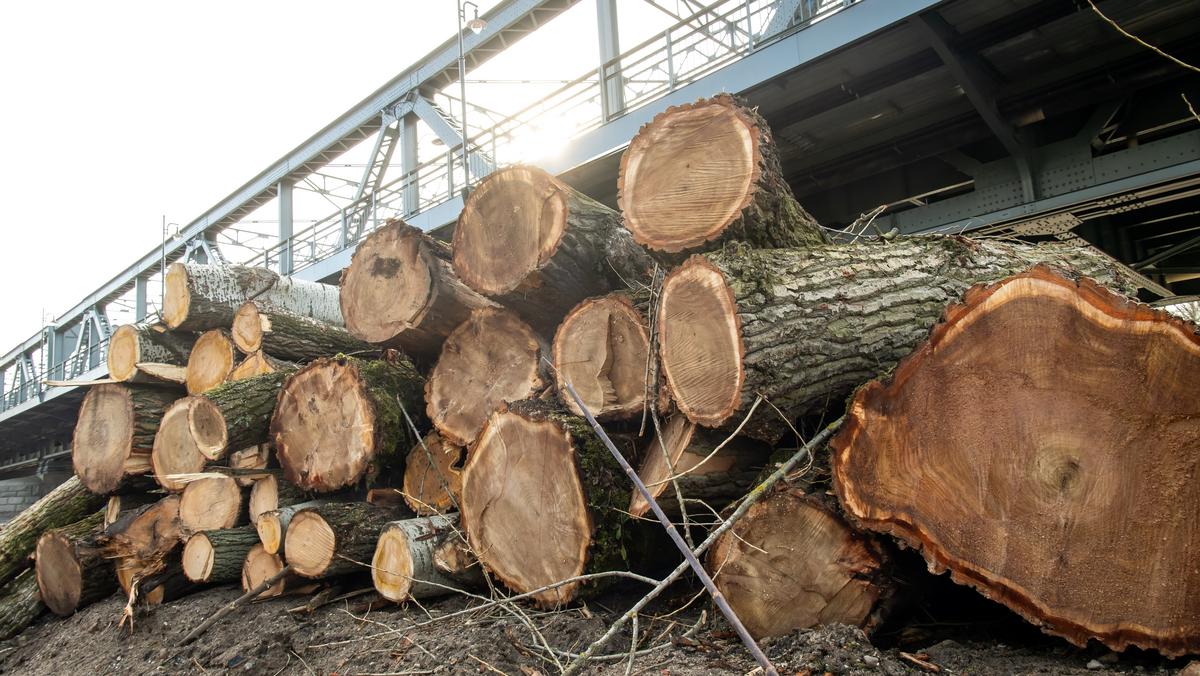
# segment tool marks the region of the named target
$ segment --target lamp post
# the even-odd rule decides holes
[[[470,186],[469,148],[469,132],[467,124],[466,71],[466,64],[464,42],[464,25],[474,33],[479,34],[486,26],[486,21],[478,17],[478,5],[470,0],[458,0],[458,67],[460,83],[461,122],[463,179],[462,196],[465,201],[468,195]],[[466,14],[468,6],[472,9],[472,18],[468,20]]]

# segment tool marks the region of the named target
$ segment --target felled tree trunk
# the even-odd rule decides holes
[[[508,411],[493,413],[470,452],[463,474],[461,509],[463,527],[467,532],[471,547],[485,567],[513,591],[525,593],[587,573],[627,568],[622,540],[622,527],[628,520],[628,478],[583,419],[564,413],[545,401],[529,400],[511,405]],[[581,591],[577,580],[532,596],[540,607],[555,607],[571,602]]]
[[[251,548],[259,543],[257,532],[252,528],[247,526],[194,533],[188,539],[182,552],[182,570],[187,579],[196,583],[221,584],[240,581],[245,560]]]
[[[197,417],[192,414],[200,397],[186,397],[173,404],[163,415],[154,439],[149,463],[155,480],[163,489],[173,492],[182,492],[187,484],[186,475],[200,473],[211,460],[205,451],[213,448],[212,441],[216,433],[203,415]]]
[[[179,508],[180,521],[185,535],[206,531],[232,528],[248,522],[245,497],[249,490],[239,486],[234,478],[220,474],[212,474],[188,482],[182,493]]]
[[[892,592],[888,559],[881,544],[871,536],[854,530],[831,508],[815,497],[784,489],[753,505],[734,527],[720,536],[709,551],[706,565],[719,589],[754,639],[791,634],[795,630],[830,624],[848,624],[869,630],[878,624]]]
[[[157,502],[124,514],[108,527],[98,541],[102,548],[104,557],[114,562],[117,580],[126,596],[130,595],[136,585],[136,601],[153,605],[188,593],[191,586],[183,576],[179,566],[178,553],[183,534],[179,514],[180,497],[176,495],[169,495]]]
[[[138,492],[126,494],[117,494],[109,497],[105,507],[105,513],[103,521],[103,528],[106,529],[118,519],[125,512],[129,512],[157,501],[163,497],[161,494]]]
[[[285,553],[286,544],[285,540],[287,531],[293,516],[302,509],[324,505],[327,501],[319,500],[311,500],[286,506],[282,506],[275,510],[261,513],[255,526],[266,553],[272,555]]]
[[[394,516],[394,512],[359,502],[336,502],[301,508],[292,515],[285,534],[287,562],[296,574],[312,580],[365,570],[373,555],[381,530]]]
[[[187,415],[165,416],[158,433],[165,439],[178,439],[182,442],[171,447],[160,445],[159,453],[167,453],[174,449],[181,449],[189,456],[194,448],[208,460],[220,460],[231,451],[268,443],[270,423],[280,388],[293,369],[226,383],[197,396],[188,397],[176,403],[175,407],[186,408]]]
[[[654,392],[647,387],[648,376],[653,373],[649,360],[649,335],[645,320],[625,294],[613,294],[585,300],[570,311],[559,326],[553,341],[554,372],[560,399],[573,414],[584,415],[566,389],[566,384],[570,382],[592,414],[599,420],[622,420],[641,415],[648,393],[653,397]]]
[[[444,513],[454,508],[461,495],[461,464],[465,459],[466,449],[448,442],[434,430],[412,447],[406,459],[403,486],[403,499],[413,511],[422,516]]]
[[[242,589],[247,592],[256,588],[263,582],[273,577],[281,571],[285,565],[281,557],[275,554],[266,552],[261,543],[252,546],[247,554],[242,567]],[[259,598],[267,598],[277,596],[306,582],[297,576],[288,574],[259,594]]]
[[[647,278],[654,264],[622,226],[619,213],[579,193],[541,169],[528,166],[515,166],[492,173],[477,186],[466,202],[455,228],[453,254],[455,271],[467,285],[517,313],[543,335],[551,335],[560,318],[582,300]]]
[[[236,365],[237,351],[227,329],[214,329],[201,334],[196,341],[187,363],[187,373],[186,382],[188,395],[196,395],[202,394],[226,382]]]
[[[139,324],[119,326],[110,337],[107,361],[110,377],[117,381],[146,384],[164,384],[175,385],[178,381],[164,380],[162,366],[181,367],[186,365],[194,340],[191,334],[167,331],[156,325]]]
[[[396,521],[386,524],[379,536],[372,560],[372,576],[375,589],[386,599],[396,602],[440,596],[459,590],[480,586],[483,582],[482,569],[475,558],[469,551],[458,530],[458,514],[450,514]]]
[[[277,358],[293,362],[306,362],[316,358],[340,354],[362,354],[377,351],[372,345],[353,336],[346,328],[321,322],[302,315],[267,308],[257,301],[246,301],[236,312],[232,325],[231,333],[234,343],[241,352],[248,355],[263,352]]]
[[[79,609],[111,594],[117,585],[111,573],[111,563],[103,557],[98,541],[103,524],[104,511],[97,512],[71,525],[46,531],[37,541],[35,563],[37,583],[42,600],[51,611],[60,616],[69,616]]]
[[[38,617],[46,608],[41,599],[34,570],[28,568],[0,587],[0,640],[6,640],[18,634]]]
[[[1200,380],[1200,333],[1196,325],[1120,297],[1087,280],[1070,280],[1045,267],[995,283],[970,289],[961,304],[951,306],[929,336],[886,380],[869,382],[854,395],[844,426],[832,443],[834,487],[849,516],[866,528],[891,534],[924,554],[929,567],[1007,606],[1046,631],[1082,646],[1093,638],[1118,651],[1132,645],[1174,656],[1200,651],[1200,608],[1192,591],[1200,581],[1194,552],[1200,547],[1200,533],[1193,524],[1200,497],[1190,473],[1200,464],[1200,404],[1195,387]]]
[[[549,352],[539,336],[513,313],[500,309],[490,308],[476,311],[447,338],[436,365],[430,373],[425,389],[426,409],[432,424],[447,441],[460,446],[467,446],[473,441],[489,415],[504,403],[532,397],[548,384],[543,359]]]
[[[259,443],[240,450],[230,452],[227,461],[229,469],[254,470],[265,470],[269,466],[271,458],[271,451],[269,443]],[[239,486],[246,488],[252,487],[254,483],[268,474],[236,474],[235,478]]]
[[[282,480],[273,475],[268,475],[255,481],[251,487],[248,505],[249,519],[252,524],[257,525],[260,515],[305,501],[305,494],[301,489],[290,483]]]
[[[134,567],[128,562],[118,562],[116,579],[125,597],[131,597],[135,605],[146,606],[154,606],[180,598],[201,588],[184,576],[177,550],[157,568],[151,569]],[[138,591],[132,591],[135,584]]]
[[[760,392],[789,419],[823,410],[832,402],[843,400],[855,386],[891,368],[924,338],[945,307],[974,283],[996,280],[1043,262],[1097,277],[1105,283],[1122,284],[1117,264],[1095,249],[1064,244],[1025,245],[996,241],[934,236],[903,238],[891,243],[871,241],[800,249],[734,251],[693,256],[664,281],[659,308],[660,355],[665,386],[682,412],[692,421],[707,427],[734,426],[741,422]],[[743,434],[774,444],[787,429],[787,421],[763,404],[743,429]]]
[[[257,300],[265,306],[292,312],[329,324],[343,325],[338,303],[338,289],[334,286],[284,277],[264,268],[235,265],[204,265],[188,263],[175,263],[170,266],[166,275],[162,319],[169,328],[176,330],[203,331],[216,328],[227,328],[232,324],[237,308],[247,300]]]
[[[108,494],[137,482],[133,479],[151,472],[150,457],[159,423],[165,411],[178,397],[178,392],[162,388],[103,384],[90,387],[81,405],[72,442],[72,457],[75,473],[89,490],[98,494]]]
[[[326,492],[354,484],[364,476],[376,476],[403,461],[405,449],[414,441],[401,411],[402,405],[414,418],[420,411],[423,380],[407,360],[371,361],[340,357],[318,359],[287,378],[279,396],[271,424],[272,439],[286,479],[306,490]]]
[[[618,187],[618,198],[624,221],[636,241],[669,261],[679,258],[664,255],[719,249],[726,241],[741,241],[757,248],[804,247],[829,242],[814,218],[797,203],[791,189],[784,179],[775,144],[766,121],[744,102],[725,93],[715,97],[669,108],[641,128],[622,157]]]
[[[357,337],[374,344],[400,348],[411,357],[422,360],[435,359],[445,338],[475,310],[497,305],[461,282],[452,269],[450,247],[399,220],[392,220],[365,238],[355,251],[350,265],[342,275],[340,301],[347,328]]]
[[[82,519],[102,506],[105,499],[88,491],[76,477],[72,477],[0,527],[0,583],[10,580],[22,569],[28,565],[28,557],[35,549],[39,537],[48,530],[63,527]]]
[[[299,367],[295,364],[271,357],[262,351],[258,351],[245,357],[233,370],[228,377],[228,381],[237,381],[282,371],[291,371]]]

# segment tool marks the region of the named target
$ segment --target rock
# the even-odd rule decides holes
[[[1104,665],[1098,660],[1094,659],[1085,664],[1088,670],[1097,670],[1102,669]]]
[[[861,660],[866,664],[870,666],[876,666],[880,663],[880,659],[878,657],[871,655],[864,655]]]

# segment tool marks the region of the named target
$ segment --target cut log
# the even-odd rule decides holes
[[[249,498],[249,519],[252,524],[257,525],[260,515],[299,503],[307,500],[302,490],[290,483],[282,480],[273,475],[268,475],[253,482]]]
[[[281,557],[275,554],[266,552],[261,543],[252,546],[246,556],[242,568],[242,589],[248,592],[256,588],[262,583],[278,574],[284,568],[284,563]],[[268,598],[281,595],[291,587],[296,585],[301,579],[292,575],[286,575],[258,596],[261,598]]]
[[[186,365],[195,337],[187,333],[169,332],[159,326],[142,324],[137,325],[127,324],[118,327],[110,337],[107,361],[110,377],[117,381],[150,384],[160,384],[164,382],[157,370],[144,370],[139,366],[146,363],[178,367]]]
[[[266,553],[271,554],[285,554],[285,536],[293,515],[303,509],[324,505],[327,501],[313,500],[280,507],[274,510],[261,513],[255,526]]]
[[[811,248],[724,252],[693,256],[664,281],[659,308],[660,355],[665,386],[681,411],[692,421],[707,427],[738,426],[760,393],[790,419],[824,410],[832,402],[842,401],[857,385],[889,369],[924,339],[944,308],[974,283],[997,280],[1044,262],[1100,278],[1104,283],[1123,284],[1117,264],[1095,249],[1065,244],[1030,245],[942,236],[918,236],[887,242],[868,241]],[[763,405],[743,428],[743,434],[774,444],[786,430],[788,422]]]
[[[339,357],[318,359],[287,378],[281,391],[271,424],[271,432],[277,456],[287,480],[307,490],[326,492],[354,484],[365,475],[370,477],[403,462],[404,452],[397,447],[403,443],[406,450],[414,442],[402,412],[402,407],[414,416],[421,411],[422,379],[407,360],[373,361]]]
[[[482,569],[467,548],[458,527],[458,514],[450,514],[396,521],[386,524],[379,537],[372,561],[372,577],[375,589],[386,599],[396,602],[440,596],[483,585]]]
[[[672,475],[683,499],[703,501],[718,512],[753,487],[772,450],[764,444],[744,437],[729,437],[726,433],[704,429],[687,420],[682,414],[676,413],[662,423],[662,437],[656,436],[643,456],[638,474],[664,510],[674,516],[679,516],[679,500],[674,491]],[[645,516],[650,510],[650,505],[635,487],[631,494],[629,510],[634,517]],[[688,511],[706,511],[697,505]],[[667,454],[663,450],[664,444],[669,453],[669,465]]]
[[[118,519],[122,513],[132,511],[157,501],[162,498],[162,494],[138,492],[126,494],[117,494],[110,496],[106,504],[102,528],[106,529]]]
[[[240,487],[232,477],[219,474],[213,474],[188,482],[182,493],[179,509],[180,520],[185,536],[198,532],[232,528],[248,522],[245,495],[249,491]]]
[[[566,384],[570,382],[592,414],[599,420],[622,420],[641,415],[646,400],[649,369],[649,335],[644,318],[625,294],[612,294],[607,296],[585,300],[570,311],[559,326],[553,341],[553,359],[560,400],[576,415],[584,415],[566,391]]]
[[[124,513],[106,529],[99,541],[108,559],[125,559],[130,568],[149,568],[164,561],[167,555],[178,547],[183,538],[182,524],[179,517],[180,497],[176,495],[168,495],[155,503]]]
[[[454,231],[453,254],[455,271],[468,286],[514,311],[544,335],[551,335],[560,318],[582,300],[647,279],[654,264],[622,226],[619,213],[577,192],[543,170],[527,166],[515,166],[493,172],[478,185],[467,200]]]
[[[0,583],[10,580],[28,565],[28,558],[34,551],[39,537],[48,530],[66,526],[82,519],[99,509],[104,504],[104,498],[90,493],[76,477],[72,477],[0,527]]]
[[[168,386],[182,388],[186,388],[186,365],[178,365],[150,362],[140,362],[135,365],[139,375],[133,378],[129,382]]]
[[[155,480],[165,491],[182,492],[187,482],[182,478],[186,475],[200,473],[211,460],[200,447],[197,440],[212,439],[217,433],[212,427],[212,417],[204,416],[196,417],[192,415],[196,408],[195,404],[202,397],[188,397],[178,401],[164,413],[153,443],[150,464]],[[205,448],[211,448],[210,440]],[[193,432],[195,426],[200,432]],[[196,426],[193,422],[202,423]]]
[[[198,583],[222,584],[239,581],[243,572],[243,566],[252,547],[260,544],[256,531],[249,526],[237,528],[222,529],[195,533],[188,538],[182,553],[182,570],[188,580]]]
[[[262,375],[283,371],[296,370],[297,364],[277,359],[259,351],[244,358],[229,375],[228,381],[238,381]]]
[[[270,422],[281,387],[293,370],[265,374],[223,384],[206,392],[202,396],[189,398],[189,431],[197,448],[210,460],[221,459],[228,451],[267,443],[270,437]]]
[[[0,587],[0,640],[6,640],[18,634],[47,609],[41,600],[34,570],[27,569]]]
[[[229,333],[224,329],[213,329],[201,334],[195,343],[187,363],[187,390],[189,395],[203,394],[228,380],[235,367],[237,351]]]
[[[464,471],[461,507],[462,523],[471,545],[484,567],[515,592],[524,593],[587,573],[626,568],[621,528],[628,520],[628,478],[584,420],[553,409],[549,403],[531,400],[512,404],[508,411],[493,413],[470,452]],[[571,602],[580,591],[580,582],[574,581],[532,596],[540,607],[555,607]]]
[[[305,507],[296,511],[291,518],[285,534],[287,562],[296,574],[312,580],[366,570],[372,557],[382,529],[395,516],[394,512],[361,502],[337,502]]]
[[[346,328],[321,322],[307,317],[282,310],[269,309],[256,301],[246,301],[237,311],[233,321],[231,333],[234,343],[243,354],[252,355],[260,352],[291,362],[306,362],[316,358],[344,353],[361,355],[378,351],[372,345],[355,337]]]
[[[103,557],[98,540],[103,525],[104,511],[99,511],[67,527],[47,531],[38,539],[35,558],[36,578],[42,600],[51,611],[60,616],[69,616],[79,609],[111,594],[117,586],[111,572],[111,563]]]
[[[167,327],[176,330],[200,331],[231,326],[237,308],[247,300],[257,300],[265,306],[312,318],[328,324],[343,325],[338,302],[338,290],[336,286],[283,277],[267,269],[235,265],[222,266],[185,263],[173,263],[166,273],[162,318]]]
[[[437,431],[450,443],[461,446],[471,444],[490,414],[507,402],[533,397],[548,384],[543,357],[549,354],[541,338],[514,314],[501,309],[489,309],[476,311],[448,337],[426,385],[427,414]]]
[[[403,499],[413,511],[422,516],[444,513],[455,508],[461,495],[461,469],[466,453],[466,449],[446,441],[435,431],[427,435],[422,442],[414,445],[407,456],[403,486]]]
[[[718,588],[754,639],[791,634],[796,630],[831,624],[846,624],[870,629],[877,625],[884,606],[892,591],[884,549],[874,538],[851,529],[834,510],[824,505],[818,498],[783,489],[754,504],[736,524],[716,540],[705,563]]]
[[[888,533],[922,552],[932,572],[950,571],[952,578],[1009,607],[1043,629],[1083,647],[1092,637],[1116,651],[1135,645],[1172,656],[1200,652],[1200,596],[1192,592],[1200,582],[1195,555],[1200,543],[1193,516],[1200,510],[1200,490],[1191,476],[1200,463],[1200,400],[1194,387],[1200,380],[1200,333],[1196,325],[1122,298],[1085,279],[1077,282],[1042,267],[989,286],[975,286],[885,382],[873,381],[855,393],[844,427],[832,443],[834,488],[850,517],[869,529]]]
[[[136,584],[138,589],[134,601],[137,606],[154,606],[180,598],[200,588],[189,580],[183,573],[177,552],[173,552],[171,558],[154,568],[141,568],[127,561],[118,561],[116,571],[116,579],[122,591],[127,598],[131,595],[132,586]]]
[[[727,93],[667,109],[641,128],[622,157],[618,182],[619,202],[625,223],[636,242],[654,251],[672,254],[718,249],[727,241],[745,242],[756,248],[803,247],[829,242],[814,218],[797,203],[791,189],[784,179],[776,148],[766,121],[752,108]]]
[[[229,454],[227,465],[232,469],[252,470],[265,469],[270,465],[271,453],[269,443],[260,443],[238,451],[234,451]],[[251,487],[259,480],[271,474],[264,474],[259,476],[253,475],[239,475],[235,476],[238,485],[244,487]]]
[[[81,405],[72,442],[72,457],[75,473],[89,490],[98,494],[113,493],[151,471],[150,458],[156,433],[165,411],[178,397],[178,393],[162,388],[105,384],[90,388]]]
[[[356,336],[371,343],[399,348],[412,357],[423,360],[436,359],[444,339],[476,309],[496,306],[494,302],[475,292],[458,279],[452,268],[450,247],[399,220],[392,220],[370,235],[359,245],[341,279],[341,308],[348,329]]]

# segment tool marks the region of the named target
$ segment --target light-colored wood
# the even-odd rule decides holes
[[[187,333],[169,332],[159,325],[139,325],[128,324],[117,327],[109,339],[107,362],[110,377],[119,382],[135,382],[153,384],[162,382],[160,368],[167,368],[166,373],[171,374],[170,367],[180,367],[186,364],[195,337]],[[145,369],[142,365],[154,365],[157,369]]]
[[[241,527],[200,532],[191,535],[185,544],[181,557],[182,571],[189,581],[198,583],[221,584],[240,580],[243,572],[243,565],[251,548],[259,543],[256,531],[249,527]]]
[[[560,398],[571,412],[577,415],[584,415],[566,391],[566,385],[569,381],[597,420],[622,420],[641,415],[647,395],[647,375],[653,373],[649,364],[649,335],[644,318],[625,294],[612,294],[602,297],[587,299],[571,310],[560,324],[553,341],[554,374]]]
[[[239,381],[263,375],[284,371],[290,371],[297,368],[296,364],[276,359],[260,351],[245,357],[233,370],[228,377],[228,381]]]
[[[153,442],[150,464],[155,479],[162,488],[174,492],[183,491],[186,483],[177,476],[202,472],[211,459],[208,454],[225,448],[211,415],[212,408],[203,397],[186,397],[175,402],[163,415]],[[192,414],[199,409],[199,415]]]
[[[308,578],[315,579],[355,572],[365,572],[373,555],[381,530],[394,517],[394,512],[361,502],[330,502],[301,508],[292,515],[285,534],[287,562],[296,574]]]
[[[324,323],[308,317],[283,310],[271,309],[256,301],[246,301],[236,311],[231,330],[232,339],[242,354],[253,355],[260,352],[287,361],[299,363],[339,353],[361,355],[375,351],[372,345],[353,336],[346,328]]]
[[[233,371],[236,363],[237,351],[227,331],[223,329],[213,329],[200,335],[196,342],[188,359],[186,384],[189,395],[199,395],[225,382]]]
[[[270,554],[285,554],[286,538],[286,533],[293,515],[303,509],[322,505],[326,501],[318,500],[311,500],[278,507],[277,509],[260,513],[255,525],[257,532],[266,552]]]
[[[372,577],[375,589],[386,599],[396,602],[435,597],[482,585],[482,568],[469,552],[458,528],[458,514],[448,514],[390,522],[381,531],[372,561]]]
[[[242,570],[242,589],[247,592],[254,589],[264,582],[269,580],[283,570],[284,563],[281,557],[275,554],[266,552],[262,545],[258,544],[251,547],[245,559]],[[291,586],[295,585],[297,578],[290,576],[285,576],[258,596],[262,599],[281,595]]]
[[[327,324],[344,325],[338,306],[338,287],[279,275],[267,269],[235,265],[205,265],[189,263],[173,263],[166,274],[162,318],[170,329],[197,331],[231,327],[237,307],[248,300],[255,300],[265,306],[312,318]]]
[[[183,490],[179,510],[180,518],[185,534],[231,528],[247,521],[244,491],[232,477],[218,474],[189,482]]]
[[[179,393],[164,388],[108,384],[90,388],[80,408],[72,442],[72,460],[75,473],[89,490],[98,494],[111,493],[151,471],[150,457],[159,422],[168,406],[176,399]]]
[[[270,465],[271,451],[268,443],[260,443],[230,453],[227,463],[230,468],[251,470],[260,469],[265,469]],[[253,486],[256,482],[265,477],[250,475],[248,476],[236,476],[235,479],[239,486],[247,488]],[[263,476],[271,476],[269,473]]]
[[[273,475],[269,474],[253,482],[249,499],[249,519],[251,523],[257,526],[260,515],[305,501],[306,497],[303,491],[297,487]]]
[[[116,587],[110,568],[110,564],[103,556],[97,541],[104,517],[103,512],[97,512],[71,525],[47,531],[38,538],[35,557],[36,579],[42,600],[53,613],[68,617],[78,609],[110,594]]]
[[[429,433],[422,442],[414,445],[407,456],[403,483],[403,499],[413,511],[422,516],[444,513],[454,509],[461,494],[461,468],[465,458],[466,449],[448,442],[435,431]]]

